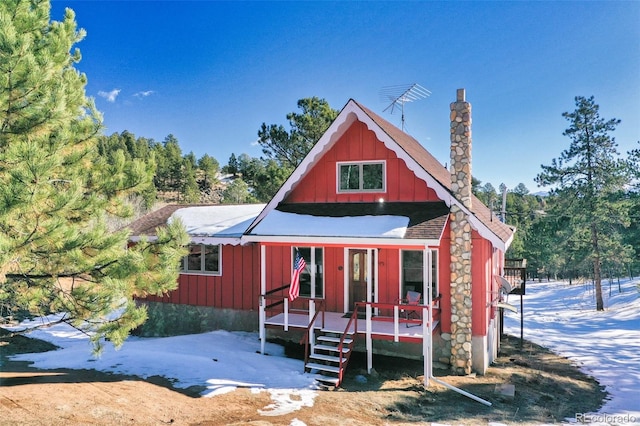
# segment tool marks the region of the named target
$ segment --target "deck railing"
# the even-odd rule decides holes
[[[360,308],[364,308],[366,313],[366,307],[369,306],[372,312],[377,309],[378,314],[369,316],[371,321],[392,321],[394,324],[394,328],[398,328],[400,324],[405,324],[408,328],[412,325],[418,325],[422,324],[426,317],[427,312],[431,314],[431,322],[435,323],[439,322],[441,313],[440,304],[441,294],[433,299],[431,306],[420,304],[415,304],[379,302],[357,302],[355,305],[354,315]],[[414,312],[418,314],[418,318],[414,319],[409,318],[409,312]],[[383,315],[386,312],[392,312],[392,314]],[[405,314],[403,319],[401,314]],[[356,334],[357,332],[357,322],[356,324]]]
[[[393,341],[398,343],[400,334],[400,324],[404,323],[407,325],[414,323],[422,327],[422,339],[423,353],[425,365],[425,371],[428,371],[427,366],[431,361],[432,340],[433,326],[436,315],[439,319],[439,302],[440,296],[429,305],[393,303],[361,302],[356,303],[352,319],[357,318],[357,311],[364,306],[365,312],[365,331],[367,362],[367,370],[370,374],[373,364],[373,328],[372,323],[375,321],[393,321],[394,326]],[[413,320],[406,318],[401,320],[400,315],[401,311],[408,312],[414,311],[420,313],[420,319]],[[394,316],[372,315],[373,309],[392,311]],[[355,321],[355,330],[357,335],[358,322]],[[428,385],[428,378],[425,376],[425,385]]]

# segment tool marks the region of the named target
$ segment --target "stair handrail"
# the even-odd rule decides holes
[[[314,315],[310,321],[308,325],[300,343],[305,345],[305,366],[308,362],[309,358],[309,348],[311,331],[314,327],[318,316],[321,312],[322,316],[322,323],[321,325],[324,329],[325,321],[325,299],[314,299],[309,299],[309,304],[312,301],[316,302],[316,311]]]
[[[360,308],[361,304],[357,302],[354,307],[354,310],[341,336],[338,346],[339,367],[338,380],[337,386],[342,382],[343,378],[343,373],[347,365],[352,351],[349,350],[346,357],[344,357],[343,349],[346,336],[348,334],[352,324],[354,324],[354,332],[352,340],[349,347],[351,349],[357,335],[357,325],[358,309]],[[344,359],[344,366],[343,363],[343,357]]]

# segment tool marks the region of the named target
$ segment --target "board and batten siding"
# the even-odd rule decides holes
[[[180,274],[178,281],[178,288],[161,297],[148,295],[145,300],[160,302],[245,310],[258,310],[260,287],[260,255],[258,245],[250,244],[242,246],[222,245],[222,275],[186,274]]]
[[[334,145],[320,158],[315,161],[314,165],[286,198],[286,202],[290,203],[365,202],[375,202],[382,198],[387,202],[402,201],[408,202],[421,201],[439,201],[436,193],[430,188],[409,169],[403,160],[398,158],[395,153],[387,148],[363,122],[355,121]],[[337,193],[337,162],[361,162],[364,161],[386,161],[386,192],[365,192]]]
[[[489,241],[483,238],[475,231],[472,232],[472,335],[483,336],[487,335],[489,325],[489,321],[492,316],[491,311],[493,309],[492,304],[493,262],[493,249]]]

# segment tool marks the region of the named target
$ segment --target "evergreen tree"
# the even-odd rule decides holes
[[[525,196],[529,194],[529,190],[528,189],[523,183],[519,183],[514,189],[513,192],[518,195]]]
[[[243,181],[242,178],[237,178],[227,186],[223,192],[222,200],[223,204],[238,204],[249,203],[254,201],[251,196],[249,192],[249,188],[246,182]]]
[[[278,164],[292,170],[298,165],[319,139],[337,116],[339,111],[332,109],[326,100],[315,97],[299,99],[297,105],[303,113],[290,112],[286,117],[289,122],[290,128],[289,132],[281,125],[267,125],[263,123],[258,133],[260,145],[267,158],[275,160]]]
[[[535,179],[540,186],[551,186],[557,208],[554,213],[563,218],[571,236],[566,246],[581,257],[576,260],[588,262],[591,266],[595,287],[597,310],[604,310],[602,295],[602,261],[628,249],[621,244],[619,230],[621,226],[628,226],[628,216],[620,202],[620,195],[630,181],[627,164],[618,157],[616,140],[609,135],[621,121],[616,119],[604,120],[599,116],[599,107],[592,98],[575,97],[576,110],[562,114],[571,124],[562,135],[569,137],[571,141],[570,147],[548,166],[542,165],[542,171]]]
[[[146,319],[146,310],[134,303],[133,297],[160,293],[175,288],[178,272],[176,265],[184,254],[186,235],[180,223],[173,224],[153,242],[143,241],[127,250],[128,231],[108,229],[108,218],[125,216],[131,212],[125,198],[150,184],[152,171],[141,161],[127,161],[123,150],[113,155],[111,164],[98,155],[97,136],[101,129],[101,117],[85,94],[86,77],[74,68],[80,59],[80,52],[72,47],[84,37],[84,31],[76,29],[75,14],[68,8],[62,22],[50,21],[50,5],[48,0],[5,0],[0,3],[0,303],[2,316],[11,316],[26,312],[35,316],[59,312],[58,319],[91,333],[94,344],[99,348],[102,336],[119,346],[132,330]]]
[[[246,153],[242,153],[237,157],[238,171],[242,176],[245,181],[246,179],[246,175],[251,172],[248,170],[251,168],[253,164],[252,164],[254,159]]]
[[[200,191],[196,180],[195,171],[193,164],[193,159],[191,159],[187,156],[184,160],[183,180],[181,188],[182,196],[185,203],[198,203],[200,200]]]
[[[148,141],[143,138],[136,139],[133,134],[125,130],[122,134],[114,133],[108,137],[103,135],[98,138],[98,153],[102,157],[109,163],[115,162],[120,152],[124,153],[126,163],[130,163],[134,160],[146,166],[150,173],[155,174],[157,167],[154,154],[149,152],[149,148]],[[155,202],[157,197],[157,193],[155,185],[148,185],[145,187],[141,187],[136,195],[140,197],[144,202],[144,208],[150,208]]]
[[[216,176],[219,170],[219,164],[217,160],[205,153],[198,161],[198,167],[202,172],[202,182],[201,189],[206,190],[210,189],[217,180]]]
[[[238,175],[239,169],[239,164],[237,159],[234,153],[232,153],[229,158],[227,168],[226,167],[227,173],[231,173],[234,177]]]
[[[175,191],[179,190],[182,183],[183,175],[183,159],[182,152],[177,139],[170,133],[163,141],[164,152],[164,156],[166,160],[168,188]]]
[[[275,160],[270,159],[262,162],[263,163],[259,174],[254,175],[252,182],[252,186],[254,189],[253,194],[259,202],[269,202],[285,181],[293,171],[293,170],[287,167],[279,166]]]
[[[634,271],[640,271],[640,147],[629,152],[629,167],[632,173],[632,184],[629,196],[630,216],[631,223],[628,231],[625,235],[625,239],[626,243],[635,248],[635,253],[633,257],[633,265],[628,265],[627,268],[630,276],[634,275]]]

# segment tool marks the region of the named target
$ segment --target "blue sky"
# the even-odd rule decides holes
[[[74,9],[79,26],[87,31],[87,37],[78,45],[84,57],[77,67],[88,76],[87,91],[104,115],[105,135],[125,130],[161,142],[169,133],[177,137],[184,154],[192,151],[199,157],[206,153],[226,165],[231,153],[261,156],[256,135],[262,123],[287,125],[286,114],[297,110],[297,99],[314,96],[325,98],[334,109],[341,109],[351,97],[400,127],[400,113],[382,112],[390,103],[379,94],[386,87],[418,83],[432,92],[430,97],[405,105],[405,128],[444,164],[449,162],[449,103],[455,100],[456,89],[465,88],[473,109],[473,175],[484,183],[513,187],[522,182],[533,192],[540,190],[532,179],[570,144],[562,134],[568,124],[561,114],[575,109],[574,96],[595,96],[602,117],[623,120],[614,133],[621,154],[637,146],[640,136],[640,2],[607,1],[603,2],[265,2],[171,1],[52,1],[52,19],[61,20],[65,6]]]

